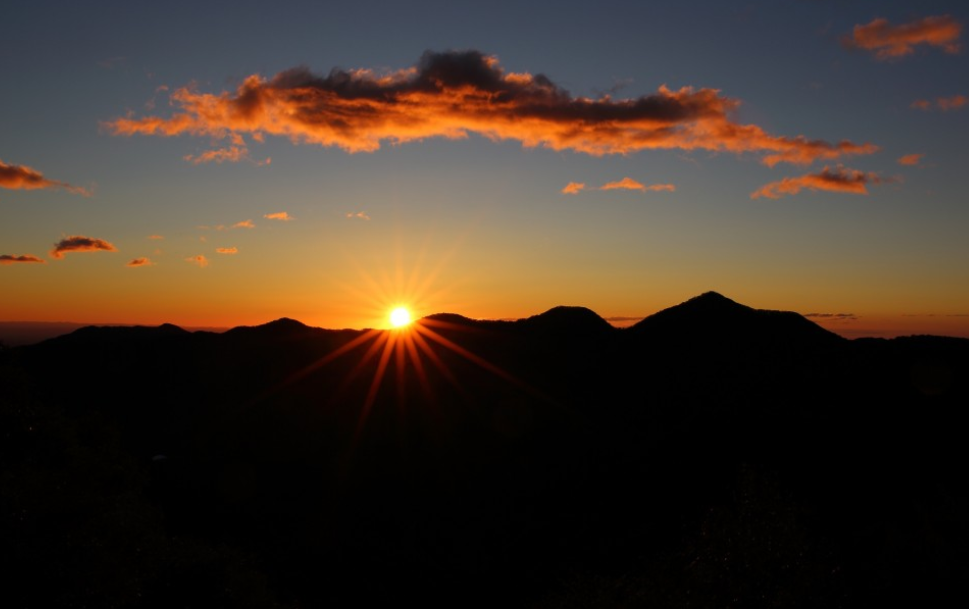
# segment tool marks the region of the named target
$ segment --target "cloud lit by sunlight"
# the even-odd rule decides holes
[[[42,173],[26,166],[6,164],[0,159],[0,187],[10,189],[28,190],[45,189],[62,189],[74,194],[79,194],[88,198],[92,194],[90,190],[63,182],[45,178]]]
[[[20,263],[46,263],[46,261],[33,255],[14,255],[4,254],[0,256],[0,265],[8,265]]]
[[[951,54],[959,52],[960,48],[958,41],[963,26],[949,15],[942,16],[930,16],[907,23],[893,26],[884,18],[877,18],[865,25],[855,25],[851,35],[844,38],[843,42],[847,46],[874,52],[877,59],[893,59],[912,54],[916,45],[922,44],[939,47]]]
[[[864,172],[840,166],[834,168],[824,167],[821,172],[797,177],[786,177],[779,181],[773,182],[765,185],[750,195],[751,199],[764,198],[776,199],[786,195],[794,195],[805,189],[868,195],[867,185],[898,182],[898,178],[883,177],[873,172]]]
[[[101,251],[116,252],[117,250],[114,245],[104,240],[82,236],[68,236],[56,243],[54,247],[50,252],[51,257],[58,259],[63,258],[65,253],[76,252],[90,252]]]
[[[229,141],[229,148],[219,148],[188,159],[194,162],[208,154],[214,161],[246,158],[244,135],[261,142],[268,134],[288,138],[290,142],[340,148],[351,153],[376,151],[385,143],[398,144],[436,137],[463,139],[473,132],[495,141],[514,140],[529,148],[540,147],[595,155],[626,154],[644,150],[700,150],[763,155],[762,162],[770,167],[780,163],[802,164],[877,151],[877,146],[844,140],[834,143],[806,138],[772,135],[757,125],[736,123],[733,116],[741,101],[723,96],[718,89],[660,86],[655,93],[631,99],[575,97],[542,74],[504,72],[496,57],[476,51],[426,52],[415,67],[384,73],[367,69],[333,70],[323,78],[302,67],[284,71],[268,80],[254,73],[234,92],[202,93],[193,86],[178,88],[169,95],[176,112],[172,116],[124,117],[103,123],[114,135],[191,135]]]

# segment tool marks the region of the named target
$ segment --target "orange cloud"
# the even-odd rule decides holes
[[[891,178],[883,178],[872,172],[867,173],[839,166],[834,169],[825,166],[822,171],[816,174],[809,174],[792,178],[785,178],[780,181],[770,183],[762,187],[750,195],[753,200],[762,197],[776,199],[786,195],[795,195],[805,188],[816,191],[818,190],[868,195],[866,184],[876,184],[896,181]]]
[[[372,218],[365,212],[362,211],[354,213],[347,213],[346,216],[347,218],[354,219],[370,220]]]
[[[848,46],[874,52],[876,57],[881,60],[901,57],[913,53],[915,45],[924,44],[943,48],[946,53],[956,53],[961,48],[957,41],[961,33],[962,25],[948,15],[926,17],[910,23],[893,26],[884,18],[878,18],[867,24],[854,26],[852,35],[842,41]]]
[[[6,254],[0,256],[0,265],[7,265],[19,263],[46,263],[46,261],[35,256],[31,255],[20,255],[18,256]]]
[[[585,189],[586,185],[585,183],[569,182],[561,191],[561,193],[566,194],[570,194],[574,195],[580,192]]]
[[[66,183],[45,178],[43,174],[27,166],[15,165],[9,165],[0,160],[0,187],[11,189],[29,190],[42,189],[62,189],[72,193],[84,196],[91,196],[91,192],[87,189]]]
[[[607,183],[600,187],[600,190],[611,190],[615,189],[636,190],[645,191],[646,189],[645,185],[628,177],[625,177],[621,180]]]
[[[246,228],[248,229],[255,228],[255,225],[250,218],[246,220],[241,221],[229,226],[221,224],[213,226],[203,225],[196,226],[200,230],[211,230],[222,231],[240,228]],[[201,241],[205,241],[205,237],[200,237]]]
[[[171,92],[170,101],[178,110],[169,117],[118,118],[103,125],[114,134],[172,136],[185,134],[227,141],[229,146],[245,147],[245,134],[260,142],[267,134],[289,138],[292,142],[340,148],[350,153],[377,151],[384,143],[397,144],[435,137],[458,139],[476,133],[493,140],[517,140],[527,147],[542,147],[597,155],[623,154],[652,149],[669,149],[762,154],[764,163],[771,166],[781,162],[802,164],[854,154],[870,154],[878,149],[873,145],[770,135],[759,126],[736,123],[729,117],[741,102],[720,95],[719,90],[685,87],[675,91],[662,85],[655,94],[628,99],[574,97],[543,75],[504,72],[496,58],[476,51],[425,53],[416,67],[383,74],[366,69],[334,70],[322,78],[301,67],[282,72],[268,80],[258,75],[249,75],[234,93],[208,94],[187,86]]]
[[[164,236],[163,236],[155,234],[148,236],[147,238],[151,240],[163,240]]]
[[[216,248],[216,252],[220,254],[237,254],[239,250],[235,247],[228,247],[226,248]]]
[[[621,180],[607,183],[600,187],[599,190],[612,190],[616,189],[637,190],[644,192],[649,191],[675,191],[675,185],[671,184],[656,184],[647,186],[639,182],[628,177],[625,177]]]
[[[147,258],[136,258],[125,265],[128,267],[135,267],[150,266],[154,264]]]
[[[920,153],[901,156],[897,161],[900,165],[909,166],[915,166],[919,165],[921,160],[925,155]]]
[[[936,101],[937,105],[941,110],[946,111],[952,109],[959,109],[969,103],[969,98],[963,95],[956,95],[948,98],[938,98]]]
[[[944,111],[958,109],[964,107],[969,101],[969,97],[962,95],[955,95],[950,97],[936,99],[934,107]],[[911,107],[919,110],[928,111],[933,109],[933,102],[924,99],[920,99],[912,102]]]
[[[250,160],[254,164],[259,166],[271,164],[271,158],[268,157],[261,161],[255,161],[250,158],[249,151],[240,135],[236,136],[238,144],[223,148],[206,151],[198,155],[185,155],[183,159],[197,165],[202,163],[213,162],[220,164],[224,162],[236,162],[244,160]]]
[[[197,265],[201,268],[205,268],[209,263],[208,259],[202,254],[186,258],[185,260],[190,263]]]
[[[229,146],[231,147],[206,151],[198,155],[186,155],[182,158],[194,164],[200,164],[208,162],[215,162],[219,164],[226,161],[235,162],[245,159],[249,157],[249,151],[245,147],[235,146]]]
[[[294,219],[294,218],[284,211],[280,212],[265,214],[263,217],[267,219],[285,221],[290,221]]]
[[[112,244],[106,241],[99,239],[80,236],[69,236],[56,243],[54,247],[50,252],[51,257],[58,259],[62,259],[65,253],[74,252],[107,251],[114,252],[118,251]]]

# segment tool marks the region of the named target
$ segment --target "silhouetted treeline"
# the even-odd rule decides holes
[[[710,292],[618,331],[588,309],[564,306],[518,322],[482,322],[448,314],[428,317],[409,348],[403,334],[321,330],[287,319],[219,334],[190,332],[168,325],[155,328],[87,328],[37,345],[4,350],[0,359],[3,443],[3,537],[13,606],[39,606],[38,599],[65,606],[365,606],[413,601],[429,606],[610,607],[833,607],[905,602],[924,606],[961,590],[969,575],[969,494],[962,415],[969,401],[969,340],[932,337],[845,340],[792,313],[754,310]],[[382,344],[391,335],[402,345],[384,355]]]

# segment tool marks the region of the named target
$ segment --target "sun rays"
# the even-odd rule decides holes
[[[480,398],[468,384],[467,370],[476,369],[542,399],[548,399],[482,355],[474,352],[475,335],[491,330],[442,315],[428,315],[450,307],[461,308],[461,304],[453,302],[452,289],[444,269],[457,248],[456,242],[449,251],[430,253],[426,241],[423,247],[407,249],[415,254],[405,260],[400,247],[392,263],[377,260],[365,266],[348,256],[349,266],[355,269],[356,281],[341,286],[344,292],[359,303],[359,309],[374,325],[342,340],[332,350],[284,379],[271,393],[286,391],[287,387],[308,382],[317,375],[336,375],[326,394],[317,396],[320,404],[338,404],[354,410],[356,419],[354,445],[360,437],[375,407],[389,407],[401,413],[417,407],[435,409],[456,406],[460,401],[476,402]]]

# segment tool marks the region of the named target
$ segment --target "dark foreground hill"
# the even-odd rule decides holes
[[[33,346],[5,350],[0,361],[2,412],[2,537],[8,606],[340,606],[371,606],[412,601],[427,606],[598,607],[857,606],[891,602],[927,605],[963,590],[969,576],[969,492],[962,412],[969,403],[969,340],[930,337],[847,341],[792,313],[755,310],[710,292],[618,331],[586,308],[560,307],[518,322],[481,322],[449,314],[430,316],[406,331],[330,331],[287,320],[215,334],[174,328],[88,328]]]

